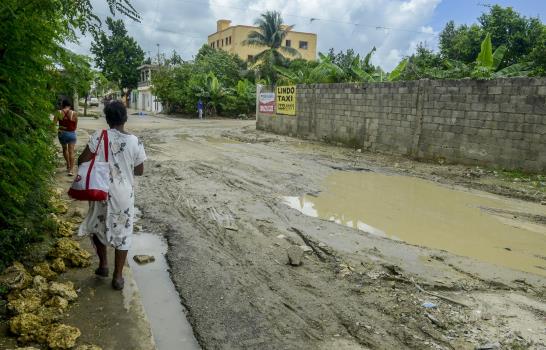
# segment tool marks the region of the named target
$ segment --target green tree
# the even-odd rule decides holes
[[[536,45],[530,53],[529,58],[531,60],[533,69],[533,74],[540,76],[546,76],[546,25],[542,25],[542,33],[537,41]]]
[[[473,62],[480,50],[480,45],[485,35],[481,27],[475,24],[471,25],[472,26],[463,25],[456,27],[454,21],[449,21],[440,34],[440,38],[439,42],[440,52],[443,58],[448,59],[461,61],[467,63]]]
[[[205,74],[212,73],[215,75],[224,86],[235,86],[246,70],[246,63],[240,59],[238,55],[232,54],[220,49],[215,49],[205,44],[200,49],[195,57],[195,66],[196,72]]]
[[[144,52],[135,40],[129,36],[122,20],[114,20],[109,16],[106,21],[110,36],[105,33],[100,33],[92,44],[91,51],[95,56],[95,62],[97,66],[108,80],[115,82],[122,91],[126,88],[125,100],[130,94],[131,90],[138,86],[139,76],[138,67],[144,62]]]
[[[165,60],[166,64],[171,65],[179,65],[183,63],[183,61],[180,55],[173,49],[173,50],[170,57],[169,58]]]
[[[534,47],[542,45],[541,37],[544,26],[538,18],[522,16],[510,7],[505,8],[498,5],[490,6],[488,12],[483,13],[478,19],[478,24],[456,26],[453,21],[448,22],[440,34],[439,46],[442,58],[460,61],[466,64],[473,63],[480,51],[481,45],[487,34],[490,34],[493,47],[506,46],[506,51],[498,68],[503,68],[518,63],[530,61]]]
[[[483,31],[491,35],[491,42],[494,47],[506,46],[506,51],[503,61],[500,65],[501,68],[520,62],[526,59],[536,45],[541,43],[538,41],[542,31],[542,24],[538,18],[528,18],[519,14],[510,7],[504,8],[498,5],[490,6],[490,11],[481,15],[478,19]]]
[[[279,12],[275,11],[267,11],[258,18],[255,23],[259,30],[250,32],[247,38],[242,44],[260,48],[264,48],[261,52],[254,56],[253,61],[257,63],[260,70],[264,76],[273,80],[276,76],[274,68],[275,65],[285,66],[288,58],[292,57],[296,58],[300,56],[299,52],[295,49],[284,45],[286,36],[293,26],[287,26],[283,25],[283,21]]]
[[[68,96],[74,99],[74,103],[80,97],[84,97],[84,115],[87,115],[87,104],[89,95],[91,92],[91,88],[94,78],[94,73],[91,68],[89,56],[75,54],[69,50],[61,49],[59,53],[58,61],[60,65],[58,77],[58,81],[56,89],[58,94]]]

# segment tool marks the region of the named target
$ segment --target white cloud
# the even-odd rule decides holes
[[[217,18],[231,19],[234,24],[251,24],[264,10],[277,10],[281,12],[286,23],[295,25],[295,30],[301,31],[316,32],[318,36],[318,50],[324,52],[332,47],[337,51],[351,48],[364,55],[374,46],[378,49],[372,61],[389,71],[405,56],[412,53],[419,42],[426,42],[428,47],[436,48],[437,38],[432,28],[426,25],[433,15],[434,11],[441,0],[306,0],[159,0],[152,1],[142,0],[132,0],[142,17],[141,23],[125,20],[129,32],[139,43],[145,51],[155,56],[159,42],[161,52],[169,52],[174,48],[186,59],[190,59],[205,42],[208,35],[215,31]],[[83,38],[79,45],[69,45],[70,49],[87,54],[91,39]],[[92,0],[102,18],[108,15],[104,0]]]

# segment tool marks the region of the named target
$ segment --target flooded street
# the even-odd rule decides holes
[[[128,128],[143,140],[148,157],[144,176],[138,179],[135,202],[141,211],[142,233],[136,235],[136,248],[129,254],[155,255],[156,262],[144,265],[131,264],[159,349],[192,348],[225,349],[474,349],[498,342],[504,348],[543,349],[546,345],[545,207],[539,203],[546,199],[541,189],[524,183],[514,183],[489,175],[466,175],[478,171],[464,167],[418,163],[407,159],[367,153],[255,131],[255,121],[229,120],[191,120],[146,116],[129,119]],[[82,127],[89,131],[101,127],[103,120],[84,120]]]
[[[379,174],[370,172],[338,172],[328,176],[323,185],[324,190],[318,196],[308,195],[301,197],[285,197],[287,204],[307,215],[331,221],[364,231],[417,245],[444,250],[461,255],[519,270],[546,276],[546,226],[518,220],[518,214],[509,214],[522,212],[528,215],[543,215],[546,209],[543,205],[511,200],[489,194],[447,187],[425,180],[404,176]]]

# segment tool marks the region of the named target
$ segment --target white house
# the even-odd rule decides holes
[[[151,88],[152,88],[151,77],[154,71],[158,69],[157,65],[146,64],[139,67],[138,68],[140,75],[140,80],[138,84],[138,95],[135,102],[132,98],[131,104],[135,109],[156,113],[162,112],[162,105],[152,93]]]

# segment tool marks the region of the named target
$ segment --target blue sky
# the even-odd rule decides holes
[[[363,55],[375,46],[377,50],[372,59],[373,63],[389,71],[405,56],[412,54],[419,43],[424,41],[431,49],[437,49],[438,34],[447,22],[452,19],[458,24],[474,24],[481,13],[488,10],[486,5],[499,4],[503,6],[511,6],[525,16],[540,16],[544,23],[546,16],[546,0],[499,0],[495,1],[479,0],[153,0],[131,0],[143,18],[141,23],[125,20],[129,32],[139,43],[144,51],[156,55],[158,43],[161,52],[169,53],[174,49],[185,59],[191,59],[206,41],[208,35],[214,32],[217,19],[230,19],[235,24],[252,24],[257,16],[265,10],[275,10],[280,11],[286,23],[295,25],[295,30],[315,32],[318,36],[318,50],[324,52],[333,47],[337,51],[352,48]],[[90,37],[82,37],[79,44],[66,45],[71,49],[79,53],[89,53]],[[104,0],[91,0],[98,14],[104,18],[108,12]]]
[[[523,15],[529,17],[540,17],[544,23],[546,16],[546,0],[525,0],[509,1],[505,0],[501,1],[467,0],[443,0],[438,5],[431,20],[427,23],[437,30],[441,30],[447,21],[452,20],[459,24],[473,24],[483,11],[488,9],[483,5],[496,4],[506,7],[510,6]]]

